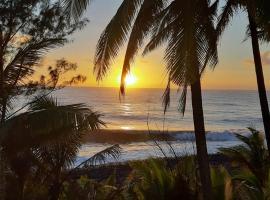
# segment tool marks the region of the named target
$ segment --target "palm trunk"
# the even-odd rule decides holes
[[[4,108],[3,104],[4,96],[4,68],[3,53],[3,49],[1,48],[2,42],[3,44],[2,39],[2,32],[0,32],[0,108],[1,113],[0,126],[3,122],[3,120],[5,117],[3,113]]]
[[[54,182],[50,189],[50,195],[49,199],[52,200],[58,200],[61,192],[61,182],[60,184],[57,180],[56,182]]]
[[[52,185],[51,185],[49,193],[50,193],[49,198],[47,199],[52,200],[58,200],[61,192],[62,184],[60,176],[61,176],[61,167],[55,167],[54,172],[55,173],[52,173],[54,177],[53,178]]]
[[[212,198],[212,189],[210,173],[209,160],[207,151],[206,136],[204,124],[204,119],[202,101],[201,86],[199,73],[197,70],[196,75],[197,77],[195,82],[191,85],[192,104],[193,110],[193,116],[194,126],[196,141],[197,153],[197,157],[199,168],[200,177],[202,185],[203,195],[204,200],[211,200]]]
[[[260,51],[257,32],[257,27],[255,22],[249,10],[248,15],[252,42],[253,54],[255,66],[256,76],[257,80],[257,84],[260,102],[262,116],[263,120],[264,128],[267,144],[268,149],[270,149],[270,118],[269,109],[266,91],[262,66]]]
[[[0,125],[4,123],[5,122],[7,107],[7,102],[5,98],[6,97],[1,98],[3,99],[2,102],[3,100],[2,105],[2,110],[1,114]]]
[[[18,198],[19,200],[23,200],[24,198],[24,188],[25,182],[24,178],[19,178],[18,183],[19,189],[18,194]]]
[[[3,43],[3,36],[1,28],[0,29],[0,113],[1,111],[0,125],[1,127],[2,122],[2,118],[4,118],[2,111],[3,108],[2,103],[4,91],[4,62],[2,45]],[[5,171],[5,166],[4,159],[2,153],[1,151],[0,153],[0,199],[5,199],[6,186]],[[0,152],[1,150],[2,152],[2,147],[0,145]]]

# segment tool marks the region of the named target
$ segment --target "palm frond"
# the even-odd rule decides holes
[[[258,131],[254,130],[256,129],[249,128],[252,134],[249,136],[244,136],[236,133],[236,137],[244,143],[237,146],[228,148],[220,148],[220,152],[224,155],[231,159],[233,162],[243,166],[249,169],[251,173],[252,173],[259,179],[263,182],[264,178],[269,175],[268,174],[268,168],[269,164],[268,157],[268,152],[266,147],[264,143],[264,140],[262,134]]]
[[[99,118],[103,115],[96,112],[94,112],[83,104],[62,105],[57,105],[57,101],[51,97],[44,97],[31,105],[29,111],[16,116],[6,121],[0,128],[0,143],[11,151],[16,151],[19,149],[23,149],[37,146],[43,144],[47,144],[55,140],[55,141],[63,139],[69,135],[76,134],[82,135],[86,131],[95,130],[106,124]]]
[[[232,17],[234,16],[236,10],[237,11],[239,7],[239,3],[233,0],[226,0],[225,5],[222,9],[221,14],[218,18],[217,30],[218,36],[221,36],[225,29],[228,25]]]
[[[182,89],[182,91],[179,101],[178,109],[183,115],[183,117],[186,109],[186,105],[187,91],[187,85],[184,85]]]
[[[165,114],[167,110],[170,105],[170,97],[171,91],[170,82],[170,78],[169,78],[166,89],[165,90],[162,97],[163,97],[163,102],[162,102],[164,109],[164,114]]]
[[[87,8],[88,6],[92,1],[93,0],[61,0],[66,11],[69,16],[76,21],[80,20],[79,19]]]
[[[203,73],[206,66],[209,65],[213,67],[217,64],[218,60],[217,51],[217,37],[214,24],[214,20],[216,15],[218,1],[216,1],[210,6],[208,1],[172,1],[165,9],[156,16],[155,28],[153,29],[153,33],[150,41],[145,48],[143,54],[144,55],[155,49],[166,42],[165,56],[164,57],[167,67],[167,71],[170,76],[171,82],[184,89],[183,90],[179,103],[179,110],[184,114],[186,99],[187,87],[193,83],[196,79],[194,75],[197,67],[201,75]]]
[[[105,163],[109,158],[116,160],[118,159],[121,153],[121,147],[118,145],[114,145],[112,146],[107,148],[97,153],[90,158],[83,162],[78,165],[75,169],[82,168],[86,168],[93,165]]]
[[[121,86],[120,90],[124,95],[125,83],[125,79],[127,74],[130,70],[130,65],[142,44],[144,39],[145,39],[152,27],[156,17],[156,14],[161,11],[161,10],[164,6],[164,0],[144,0],[139,10],[132,28],[128,41],[127,49],[125,55],[125,57],[122,69]]]
[[[95,55],[94,64],[94,71],[96,75],[98,81],[102,79],[106,74],[109,69],[110,65],[112,61],[118,54],[120,48],[124,43],[127,39],[130,30],[135,16],[143,0],[124,0],[120,6],[117,12],[105,29],[102,34],[98,42]]]
[[[33,43],[31,43],[25,47],[19,50],[18,52],[11,61],[5,68],[4,73],[5,80],[4,80],[6,84],[11,85],[22,83],[23,79],[27,78],[27,75],[32,75],[33,73],[33,66],[38,64],[38,63],[42,57],[46,53],[51,49],[61,46],[66,42],[66,39],[60,38],[48,38],[50,39],[45,39],[41,41]]]

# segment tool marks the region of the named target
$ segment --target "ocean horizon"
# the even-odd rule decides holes
[[[83,103],[95,110],[103,114],[102,118],[107,124],[107,129],[138,130],[145,130],[149,129],[153,130],[192,131],[193,127],[192,112],[190,100],[190,93],[187,94],[187,104],[184,116],[180,113],[178,109],[180,93],[176,90],[172,90],[170,106],[164,116],[164,109],[162,105],[162,97],[164,89],[153,88],[141,89],[128,89],[125,96],[120,98],[118,88],[69,87],[56,91],[53,95],[57,97],[59,102],[64,104]],[[241,130],[245,129],[250,126],[262,130],[262,122],[258,96],[257,91],[249,90],[203,90],[203,103],[206,131]]]
[[[128,89],[125,98],[119,99],[119,92],[118,88],[68,87],[53,93],[60,103],[65,104],[84,103],[92,109],[103,114],[102,120],[108,125],[102,129],[111,130],[118,130],[127,134],[136,134],[137,130],[145,131],[149,130],[153,133],[156,133],[165,131],[172,135],[174,139],[170,143],[173,147],[180,155],[187,154],[194,154],[196,150],[196,146],[194,142],[192,111],[190,100],[190,92],[187,96],[187,105],[184,117],[178,110],[178,102],[180,95],[176,90],[172,91],[170,107],[164,116],[162,104],[162,95],[165,89]],[[234,133],[249,134],[247,127],[252,127],[263,131],[263,125],[261,115],[258,95],[257,91],[247,90],[203,90],[203,103],[205,123],[207,134],[207,144],[209,153],[216,153],[220,147],[227,147],[239,144],[239,141],[234,137]],[[123,151],[119,159],[121,161],[144,159],[150,157],[156,157],[163,156],[152,141],[129,142],[120,143]],[[88,158],[111,144],[110,138],[105,142],[99,143],[89,141],[85,142],[78,155],[78,163]],[[166,142],[159,141],[159,144],[168,150],[168,155],[170,153]]]
[[[112,130],[127,134],[138,134],[138,132],[150,132],[154,134],[159,134],[165,132],[173,138],[170,143],[179,155],[194,154],[196,150],[192,113],[192,109],[190,99],[190,91],[187,95],[187,104],[184,116],[178,110],[178,102],[181,94],[176,90],[172,90],[170,106],[164,116],[164,109],[162,105],[162,97],[164,89],[155,88],[139,89],[128,88],[125,97],[119,98],[119,88],[113,88],[73,87],[67,87],[51,93],[57,99],[60,104],[71,104],[82,103],[103,115],[101,118],[107,125],[101,129],[108,131]],[[217,153],[219,148],[233,146],[239,144],[239,142],[233,134],[238,133],[245,135],[251,134],[246,127],[251,127],[261,131],[263,130],[263,126],[258,95],[256,90],[203,90],[203,104],[208,153],[212,154]],[[161,157],[163,156],[153,141],[149,140],[145,141],[133,141],[129,140],[120,144],[123,150],[119,160],[121,161],[145,159],[151,157]],[[113,135],[102,142],[86,141],[80,150],[78,156],[77,164],[85,160],[114,142]],[[170,154],[168,144],[163,141],[158,141],[161,146],[168,150],[167,154]],[[15,106],[15,110],[28,101],[25,99]],[[270,94],[268,91],[268,99]],[[114,162],[113,160],[107,162]]]

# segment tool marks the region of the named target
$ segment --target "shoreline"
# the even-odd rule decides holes
[[[84,136],[83,141],[85,143],[95,143],[118,144],[124,144],[138,142],[144,142],[156,140],[157,141],[194,141],[195,139],[194,131],[187,130],[175,131],[176,130],[162,132],[157,130],[129,130],[107,129],[99,129],[101,130],[96,130],[89,133]],[[234,133],[248,134],[248,131],[245,129],[241,130],[229,131],[228,130],[220,131],[206,131],[206,137],[208,141],[233,141],[236,139]]]
[[[193,133],[193,131],[171,131],[163,132],[156,130],[151,131],[145,130],[132,130],[110,129],[99,129],[101,130],[96,130],[90,133],[86,134],[84,138],[84,142],[106,143],[111,144],[120,143],[143,142],[150,141],[154,139],[160,141],[175,141],[174,134],[189,133]]]

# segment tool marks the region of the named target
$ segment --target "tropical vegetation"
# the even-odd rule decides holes
[[[219,35],[221,35],[232,18],[239,10],[245,11],[247,13],[249,24],[247,28],[247,37],[250,37],[251,39],[256,76],[258,91],[260,101],[262,117],[263,121],[266,138],[268,149],[270,149],[270,115],[269,108],[266,91],[263,70],[262,61],[260,51],[259,41],[265,42],[269,42],[269,29],[270,31],[269,22],[270,21],[269,14],[269,2],[266,0],[226,0],[225,5],[222,10],[222,14],[220,15],[218,20],[217,31]]]
[[[270,117],[260,53],[259,42],[270,42],[270,18],[269,11],[270,5],[268,0],[227,0],[218,17],[218,1],[202,0],[123,0],[119,8],[101,35],[97,45],[94,71],[99,82],[109,73],[112,62],[127,41],[127,46],[122,71],[120,94],[125,95],[125,78],[131,69],[132,63],[141,48],[144,56],[162,45],[166,46],[164,57],[166,64],[168,83],[163,96],[164,112],[165,114],[170,103],[171,84],[176,85],[182,92],[179,101],[179,109],[184,115],[188,88],[190,87],[197,155],[178,157],[171,145],[167,143],[174,154],[173,158],[166,155],[160,146],[164,158],[128,162],[125,167],[130,171],[121,177],[115,172],[101,180],[91,178],[90,170],[103,166],[109,158],[117,160],[122,151],[120,145],[113,145],[97,153],[79,164],[77,154],[83,143],[84,136],[106,125],[102,118],[102,114],[91,109],[84,104],[63,104],[52,95],[54,91],[86,80],[86,76],[77,73],[69,79],[63,78],[66,73],[75,72],[78,66],[64,59],[57,60],[54,66],[49,66],[38,80],[33,81],[33,76],[40,67],[41,61],[49,50],[61,47],[71,41],[72,34],[84,28],[88,20],[80,18],[91,0],[45,0],[2,0],[0,4],[0,164],[0,199],[17,199],[21,200],[40,199],[64,199],[139,199],[225,199],[270,199],[270,167],[269,163],[270,133]],[[216,164],[211,163],[207,152],[206,133],[204,123],[201,83],[201,77],[207,66],[214,68],[218,62],[217,44],[231,19],[239,10],[246,11],[248,18],[247,38],[251,37],[257,82],[265,134],[265,139],[262,133],[252,128],[249,135],[235,134],[236,139],[242,143],[238,146],[219,149],[218,155],[222,158],[220,163]],[[20,108],[14,110],[13,106],[20,96],[29,100]]]

